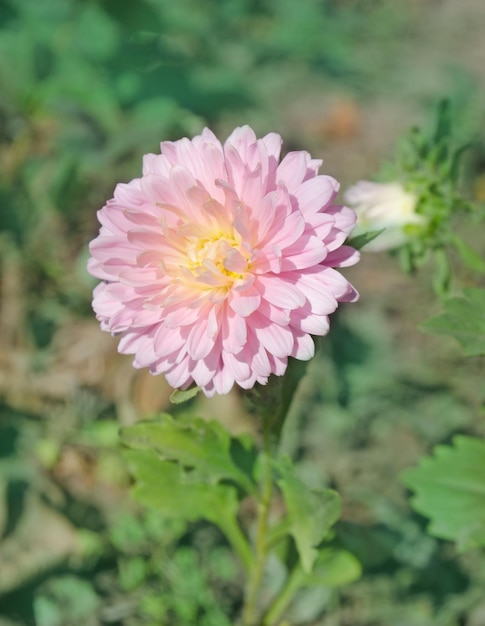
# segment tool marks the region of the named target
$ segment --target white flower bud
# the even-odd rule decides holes
[[[365,250],[375,252],[397,248],[405,244],[409,237],[406,227],[410,225],[422,226],[427,222],[422,215],[416,213],[417,197],[413,194],[406,191],[400,183],[378,183],[367,181],[360,181],[345,192],[345,202],[357,212],[357,226],[352,235],[384,229],[377,237],[365,245]]]

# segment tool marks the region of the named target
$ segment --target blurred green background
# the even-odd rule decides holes
[[[468,194],[477,199],[485,199],[484,87],[485,83],[485,5],[482,0],[137,0],[0,0],[0,626],[173,626],[226,626],[233,623],[241,604],[240,573],[218,532],[203,525],[179,526],[137,509],[128,496],[129,479],[117,445],[118,426],[167,407],[169,391],[162,379],[132,370],[130,359],[116,354],[116,340],[101,332],[89,306],[94,282],[86,273],[87,243],[97,232],[96,212],[112,194],[115,184],[139,175],[142,154],[158,151],[160,141],[197,133],[207,124],[223,139],[235,126],[249,123],[260,135],[273,130],[283,135],[285,150],[306,149],[324,161],[323,170],[346,185],[373,174],[392,153],[397,138],[412,125],[429,123],[438,100],[449,97],[455,110],[459,142],[474,141],[468,161]],[[485,561],[480,553],[456,555],[453,546],[426,536],[424,520],[410,512],[398,474],[435,443],[448,441],[454,432],[484,433],[481,360],[471,358],[464,366],[453,342],[424,336],[415,327],[436,308],[425,272],[418,277],[403,277],[392,258],[364,256],[360,266],[347,273],[362,294],[361,302],[340,313],[303,385],[285,436],[285,449],[300,461],[302,472],[313,485],[332,484],[344,494],[344,514],[335,538],[363,562],[364,577],[341,591],[323,589],[300,597],[289,617],[296,624],[335,626],[484,626]],[[199,413],[221,417],[235,431],[252,428],[236,393],[210,402],[199,401]],[[476,246],[483,254],[485,242],[478,237]]]

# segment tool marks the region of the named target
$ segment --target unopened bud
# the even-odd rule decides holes
[[[367,181],[361,181],[348,189],[344,196],[346,203],[357,212],[357,226],[353,235],[371,231],[385,230],[365,246],[365,250],[375,252],[392,249],[402,246],[409,240],[412,227],[421,227],[425,225],[426,221],[424,217],[416,212],[417,198],[414,194],[406,191],[401,184],[396,182],[386,183],[378,183]]]

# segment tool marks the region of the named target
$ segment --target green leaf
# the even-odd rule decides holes
[[[147,559],[143,556],[131,556],[127,557],[120,557],[118,560],[119,583],[123,591],[132,591],[141,586],[146,580],[149,574],[149,569]]]
[[[464,154],[472,145],[470,142],[461,146],[455,150],[451,156],[450,163],[449,172],[449,176],[452,182],[456,183],[458,180],[462,158]]]
[[[360,563],[356,557],[346,550],[334,548],[323,548],[319,552],[314,568],[313,572],[306,577],[305,584],[310,585],[336,587],[348,584],[356,580],[361,576],[362,568]]]
[[[72,575],[66,575],[61,578],[51,578],[41,585],[34,598],[33,606],[35,617],[35,623],[41,626],[62,626],[69,623],[92,624],[101,603],[100,599],[89,582]]]
[[[449,294],[452,276],[451,269],[451,265],[448,257],[444,249],[440,247],[434,252],[434,269],[432,279],[432,284],[437,295],[442,298],[447,296]]]
[[[465,298],[454,297],[445,301],[445,311],[421,324],[421,329],[434,334],[449,335],[455,338],[461,345],[466,356],[485,355],[485,289],[479,288],[465,288],[464,292]]]
[[[341,507],[340,495],[331,489],[313,490],[303,483],[297,475],[294,467],[288,457],[284,457],[277,462],[277,469],[281,477],[277,482],[283,494],[287,510],[288,526],[288,533],[294,537],[304,573],[310,573],[318,556],[317,546],[322,542],[331,527],[339,518]]]
[[[161,460],[175,461],[192,471],[193,475],[204,482],[216,483],[223,479],[232,480],[249,492],[253,492],[255,487],[249,477],[235,463],[231,455],[231,438],[225,429],[215,421],[209,422],[199,418],[185,417],[174,420],[169,414],[162,414],[157,420],[141,422],[121,430],[121,440],[131,448],[153,450]]]
[[[453,440],[453,446],[438,446],[433,449],[434,457],[422,457],[418,467],[407,470],[402,475],[403,482],[415,492],[411,505],[420,513],[430,518],[429,532],[433,535],[445,539],[456,541],[460,550],[464,550],[485,545],[485,441],[476,438],[464,436],[456,436]]]
[[[381,234],[386,229],[378,229],[380,230],[375,230],[364,233],[351,238],[347,241],[347,245],[348,245],[358,250],[362,249],[365,245],[369,243]]]
[[[465,264],[471,269],[478,272],[485,272],[485,260],[471,247],[458,236],[452,236],[452,242],[456,250]]]
[[[313,572],[306,574],[300,561],[291,572],[282,591],[265,615],[264,624],[280,624],[279,618],[284,614],[288,616],[287,609],[291,601],[293,605],[289,613],[293,619],[301,623],[302,619],[307,623],[309,619],[316,618],[325,606],[328,598],[323,587],[331,588],[345,585],[359,578],[361,574],[361,565],[353,555],[345,550],[334,548],[325,548],[318,551],[318,556]],[[319,591],[318,597],[324,602],[317,601],[316,606],[312,601],[314,591]],[[309,600],[314,606],[310,608],[311,617],[309,613]]]
[[[161,460],[152,450],[129,450],[125,452],[130,469],[136,480],[133,492],[135,499],[144,505],[157,509],[164,517],[189,521],[195,521],[202,518],[217,524],[223,528],[225,521],[233,521],[237,513],[238,505],[235,488],[228,485],[195,482],[190,472],[186,472],[179,464]]]
[[[438,144],[442,143],[450,138],[452,129],[452,111],[450,102],[448,99],[444,99],[439,104],[437,116],[437,123],[433,141],[434,144]]]
[[[200,391],[200,387],[196,386],[190,388],[186,390],[180,390],[178,389],[174,390],[170,396],[170,401],[174,404],[181,404],[195,397]]]

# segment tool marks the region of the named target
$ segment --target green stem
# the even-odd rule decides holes
[[[300,566],[296,566],[288,578],[283,588],[273,601],[271,605],[266,612],[262,621],[262,626],[275,626],[290,603],[294,595],[303,583],[305,576],[303,571]]]
[[[268,524],[273,484],[272,475],[271,434],[270,429],[266,426],[264,430],[264,449],[261,457],[262,467],[262,474],[259,500],[258,505],[257,528],[255,541],[254,558],[247,585],[245,601],[242,616],[242,622],[243,626],[257,626],[258,608],[258,599],[265,567],[267,554],[267,542]]]
[[[288,536],[289,529],[290,523],[287,518],[283,520],[270,529],[267,538],[267,552],[269,552],[277,545]]]
[[[246,572],[249,573],[251,570],[253,559],[250,547],[246,539],[239,526],[231,520],[225,523],[221,519],[219,526],[243,565]]]

